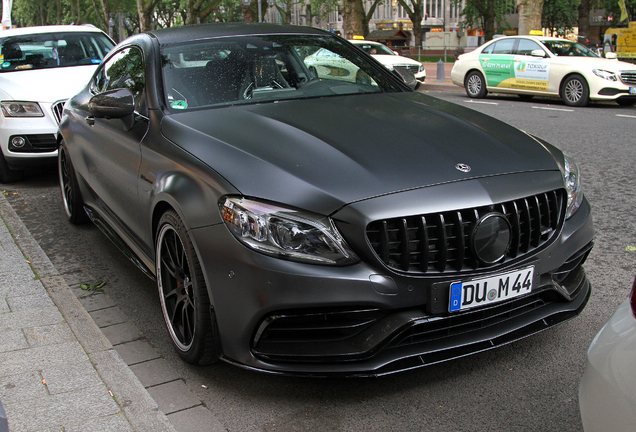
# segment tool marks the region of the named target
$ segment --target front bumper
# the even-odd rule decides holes
[[[273,373],[321,376],[325,375],[374,376],[420,367],[491,349],[533,334],[574,317],[582,311],[590,295],[591,287],[581,266],[591,248],[593,229],[589,203],[585,199],[580,209],[562,228],[557,239],[544,249],[493,273],[534,265],[538,284],[531,294],[487,307],[451,315],[447,310],[431,313],[430,306],[436,291],[432,286],[447,285],[458,276],[433,275],[415,277],[380,268],[363,257],[363,263],[345,267],[316,266],[280,260],[256,253],[239,244],[222,224],[191,230],[202,265],[217,322],[224,359],[247,368]]]
[[[40,103],[44,116],[27,118],[15,117],[6,118],[0,113],[0,148],[9,166],[18,169],[29,166],[34,166],[55,163],[57,156],[56,134],[58,129],[58,124],[51,110],[53,105]],[[18,149],[10,143],[14,137],[22,137],[24,145]]]

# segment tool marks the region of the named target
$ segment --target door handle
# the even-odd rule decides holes
[[[95,118],[91,116],[89,116],[85,118],[85,121],[91,126],[93,126],[95,123]]]

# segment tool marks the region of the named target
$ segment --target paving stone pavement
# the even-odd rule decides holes
[[[0,193],[0,415],[4,410],[10,432],[64,431],[101,432],[150,431],[155,432],[226,431],[223,427],[193,394],[165,360],[160,357],[105,294],[81,289],[78,275],[59,273],[4,197]],[[4,416],[0,416],[0,432],[2,429]]]

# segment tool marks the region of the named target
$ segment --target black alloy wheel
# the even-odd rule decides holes
[[[72,165],[66,144],[62,141],[58,151],[58,169],[60,185],[62,196],[63,204],[67,218],[72,224],[79,225],[88,222],[89,218],[83,207],[83,201],[74,169]]]
[[[183,223],[175,211],[165,212],[159,221],[156,248],[156,275],[158,292],[166,325],[174,346],[180,356],[188,363],[202,365],[214,363],[219,357],[220,351],[217,347],[217,340],[215,328],[210,312],[210,303],[200,264]]]
[[[579,107],[587,106],[589,99],[589,88],[585,78],[576,74],[567,78],[562,85],[561,95],[566,105],[570,106]]]
[[[465,80],[465,87],[467,95],[472,98],[484,98],[487,94],[486,84],[483,76],[479,71],[474,71],[469,73]]]

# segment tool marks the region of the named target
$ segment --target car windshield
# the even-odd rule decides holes
[[[556,56],[566,56],[589,57],[600,57],[595,52],[580,44],[571,41],[565,40],[543,40],[542,43]]]
[[[0,72],[11,72],[16,71],[98,64],[114,45],[102,32],[57,32],[55,33],[47,33],[0,37]]]
[[[381,44],[373,43],[356,43],[355,45],[369,54],[374,55],[374,54],[389,55],[395,55],[395,53],[387,47]]]
[[[162,46],[162,73],[167,104],[171,109],[180,110],[215,105],[226,105],[331,96],[404,91],[387,72],[371,63],[333,36],[283,35],[257,35],[207,39],[189,43]]]

